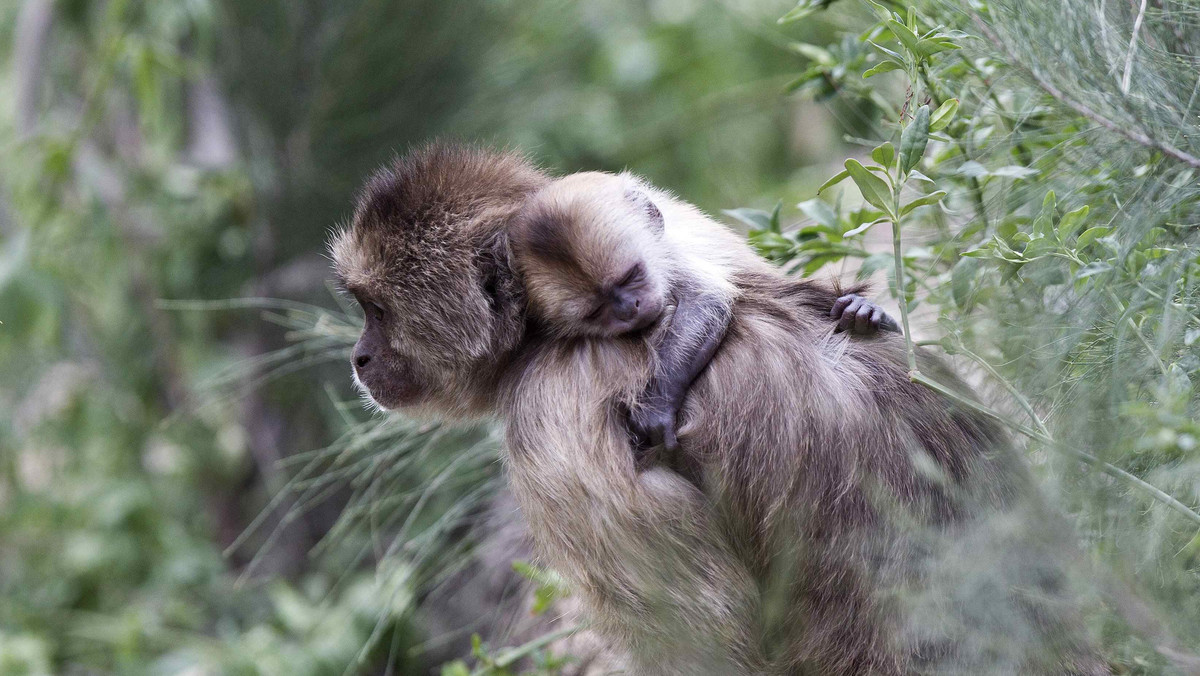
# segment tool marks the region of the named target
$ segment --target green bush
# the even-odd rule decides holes
[[[1200,452],[1196,442],[1194,378],[1200,370],[1196,224],[1200,222],[1200,158],[1195,47],[1200,37],[1184,3],[990,2],[877,2],[843,3],[848,29],[835,45],[796,45],[812,63],[793,87],[870,103],[874,138],[799,207],[804,219],[787,226],[780,214],[738,209],[730,214],[751,225],[751,240],[763,254],[799,273],[812,274],[841,262],[863,279],[883,271],[911,340],[940,348],[989,390],[997,408],[987,410],[1017,433],[1050,498],[1071,515],[1089,553],[1086,564],[1100,571],[1096,584],[1151,646],[1108,642],[1113,663],[1133,671],[1157,671],[1164,663],[1193,664],[1180,646],[1200,645],[1200,515]],[[782,21],[800,20],[830,3],[803,2]],[[913,379],[938,389],[911,361]]]

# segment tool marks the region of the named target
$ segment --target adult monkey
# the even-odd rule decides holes
[[[356,353],[356,373],[383,407],[425,410],[446,417],[498,413],[508,425],[508,468],[514,491],[539,547],[588,600],[597,630],[627,648],[640,671],[659,673],[900,673],[937,668],[1003,668],[1043,673],[1092,670],[1068,630],[1034,601],[988,598],[957,623],[942,617],[960,610],[963,582],[978,572],[978,565],[958,573],[940,554],[948,537],[980,540],[977,513],[1017,502],[1028,482],[993,423],[907,380],[902,343],[886,335],[865,343],[834,335],[827,313],[837,294],[814,283],[791,280],[762,265],[738,271],[734,281],[742,288],[725,342],[689,397],[680,436],[688,456],[700,458],[695,473],[708,500],[678,475],[660,468],[637,473],[618,405],[632,400],[650,376],[647,341],[635,339],[556,341],[527,329],[521,285],[508,264],[505,228],[514,211],[548,179],[517,157],[462,147],[432,146],[402,159],[369,181],[350,226],[331,245],[340,278],[366,310],[367,322]],[[994,645],[972,653],[954,640],[967,623],[982,623],[999,635],[1024,631],[1047,648],[1016,650],[997,666]],[[901,606],[938,605],[924,593],[931,573],[950,577],[952,594],[935,631],[906,620]],[[966,389],[933,359],[921,354],[921,369],[953,387]],[[1031,571],[1019,560],[995,582],[1004,590]],[[745,246],[729,234],[723,246]]]
[[[609,404],[618,394],[634,392],[649,376],[645,347],[632,341],[598,343],[567,350],[525,331],[523,290],[507,264],[506,223],[527,196],[550,180],[519,157],[452,145],[432,145],[413,153],[372,177],[362,193],[351,227],[336,236],[331,247],[340,283],[361,302],[368,322],[356,351],[356,372],[379,405],[452,418],[498,415],[509,424],[507,465],[514,492],[536,543],[588,602],[595,629],[627,651],[640,671],[685,674],[758,672],[757,594],[751,577],[709,518],[707,505],[693,486],[663,467],[636,473],[624,421]],[[541,370],[551,377],[525,377]],[[599,377],[609,366],[616,373]]]

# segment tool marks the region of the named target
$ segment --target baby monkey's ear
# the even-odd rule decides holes
[[[662,234],[665,225],[663,216],[661,212],[648,195],[637,189],[630,188],[626,192],[626,198],[642,210],[649,220],[652,226],[653,231],[657,234]]]

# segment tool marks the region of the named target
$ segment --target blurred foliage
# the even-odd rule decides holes
[[[1047,495],[1072,516],[1087,548],[1092,583],[1124,616],[1094,618],[1113,666],[1123,673],[1192,672],[1200,639],[1200,451],[1196,442],[1196,379],[1200,372],[1200,301],[1196,289],[1200,195],[1199,26],[1189,3],[1008,2],[865,2],[842,2],[847,29],[834,43],[798,46],[814,63],[793,84],[821,95],[870,101],[876,112],[872,139],[800,208],[802,219],[790,225],[786,214],[743,209],[729,212],[752,227],[751,240],[763,254],[804,275],[847,260],[861,279],[883,271],[908,325],[993,390],[997,415],[1021,435]],[[785,22],[812,15],[823,3],[805,1],[785,17]],[[1120,625],[1133,622],[1142,640],[1128,638]],[[915,370],[914,380],[937,386]]]
[[[370,418],[355,404],[343,366],[355,316],[332,306],[323,251],[326,230],[346,216],[353,193],[366,173],[396,152],[438,134],[518,146],[559,170],[631,167],[714,208],[756,195],[798,190],[808,178],[797,171],[821,151],[824,119],[797,125],[802,107],[779,96],[797,57],[781,48],[773,23],[786,0],[599,2],[311,0],[21,0],[0,7],[0,411],[0,673],[414,673],[424,632],[412,613],[422,590],[451,574],[461,543],[450,535],[492,489],[496,445],[487,430],[457,431]],[[221,299],[288,298],[287,302]]]

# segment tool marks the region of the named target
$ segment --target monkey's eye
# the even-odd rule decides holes
[[[369,316],[377,321],[382,321],[384,317],[384,311],[382,307],[371,301],[361,301],[360,303],[365,313]]]
[[[641,279],[644,274],[644,269],[642,263],[640,262],[630,268],[621,280],[616,284],[620,287],[629,285]]]
[[[600,304],[595,307],[591,312],[584,316],[583,320],[590,322],[598,321],[606,305]]]

